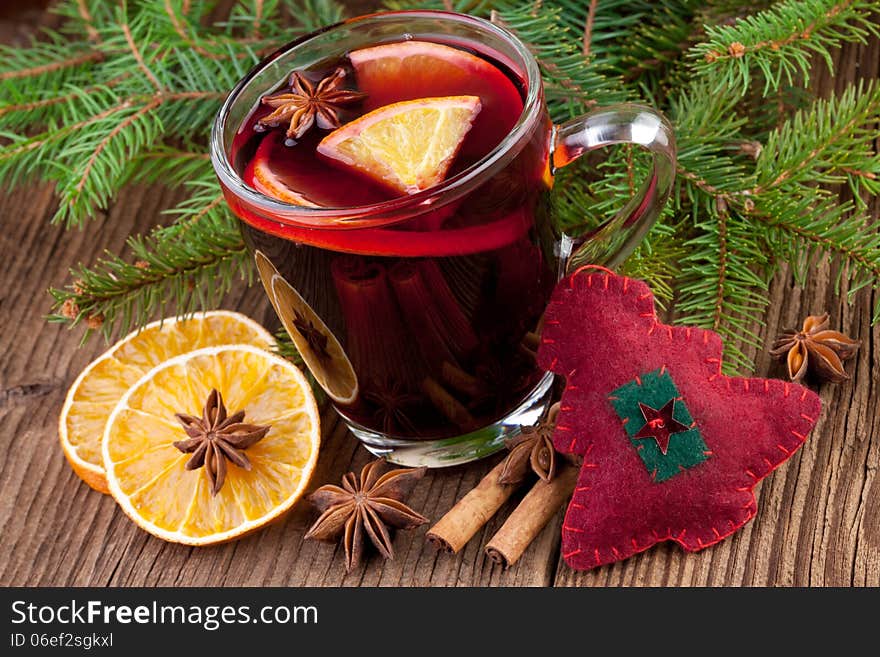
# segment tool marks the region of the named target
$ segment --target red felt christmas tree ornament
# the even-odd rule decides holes
[[[541,365],[567,379],[553,441],[558,451],[583,457],[579,478],[562,527],[562,549],[566,562],[575,569],[586,569],[621,560],[663,541],[673,540],[689,551],[698,551],[723,539],[744,526],[757,513],[753,487],[801,447],[820,414],[820,400],[814,392],[793,383],[770,379],[729,377],[722,374],[722,341],[716,333],[693,327],[664,325],[657,320],[653,296],[647,284],[589,265],[574,272],[557,286],[546,314],[538,357]]]

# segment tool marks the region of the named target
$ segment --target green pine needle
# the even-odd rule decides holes
[[[92,267],[80,267],[72,271],[74,282],[64,288],[49,290],[56,302],[50,320],[86,324],[87,333],[100,328],[107,337],[115,327],[124,333],[132,327],[144,326],[152,317],[173,314],[180,316],[216,306],[238,277],[249,280],[252,274],[251,264],[234,219],[224,205],[218,189],[206,188],[193,196],[189,203],[177,208],[178,221],[170,226],[156,229],[147,236],[135,235],[128,240],[132,261],[109,253]]]
[[[717,88],[737,88],[744,94],[755,82],[755,73],[764,78],[763,95],[774,92],[783,84],[796,85],[802,77],[808,83],[814,59],[817,55],[833,70],[831,50],[846,42],[866,42],[868,36],[880,34],[880,28],[872,15],[878,8],[875,0],[783,0],[756,14],[744,16],[731,25],[706,25],[707,40],[693,48],[689,55],[697,72],[719,71]]]

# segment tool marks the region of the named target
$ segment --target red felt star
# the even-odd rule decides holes
[[[562,398],[554,441],[557,450],[582,455],[584,464],[563,524],[562,549],[566,561],[574,568],[587,569],[626,558],[665,540],[673,540],[689,551],[697,551],[721,540],[743,526],[757,513],[753,487],[800,448],[821,412],[818,395],[803,387],[778,380],[730,377],[721,373],[722,341],[716,333],[692,327],[665,325],[657,321],[651,290],[641,281],[581,269],[559,283],[547,310],[538,358],[542,366],[566,377],[567,386]],[[639,444],[651,444],[631,439],[608,397],[611,392],[653,372],[670,375],[706,446],[705,459],[676,472],[663,481],[655,481],[639,454]],[[662,407],[658,414],[666,424],[672,414]],[[645,433],[662,441],[655,427]],[[663,458],[672,457],[674,441]]]
[[[671,434],[687,431],[689,427],[675,420],[673,416],[675,400],[671,399],[659,411],[639,401],[639,407],[645,419],[645,425],[632,437],[637,438],[654,438],[662,454],[667,454]]]

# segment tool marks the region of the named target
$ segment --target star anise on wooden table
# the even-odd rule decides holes
[[[202,418],[181,413],[174,414],[190,438],[172,443],[181,452],[193,454],[185,465],[185,470],[193,470],[204,466],[211,485],[211,493],[214,497],[220,490],[225,480],[227,469],[227,460],[246,470],[251,470],[251,463],[243,451],[265,437],[271,427],[243,423],[245,415],[244,409],[229,416],[222,397],[216,389],[212,389],[203,408]]]
[[[777,359],[786,359],[789,377],[793,382],[801,381],[808,371],[820,379],[838,383],[850,378],[843,366],[843,361],[853,357],[860,346],[860,341],[854,340],[840,332],[828,329],[829,321],[827,312],[823,315],[809,316],[804,320],[801,330],[787,329],[776,339],[770,352]]]
[[[393,559],[394,553],[389,528],[411,529],[427,522],[426,518],[409,507],[401,501],[407,497],[418,480],[424,476],[427,468],[410,469],[406,468],[384,472],[385,459],[377,459],[365,465],[361,471],[359,480],[353,471],[343,475],[342,487],[330,484],[320,487],[308,498],[321,513],[304,538],[331,541],[343,536],[347,573],[357,567],[363,554],[365,534],[385,559]]]
[[[315,84],[299,71],[293,71],[289,78],[289,89],[262,98],[261,102],[274,110],[256,122],[262,128],[276,127],[287,121],[288,125],[286,133],[288,139],[299,140],[316,123],[321,129],[334,129],[340,127],[340,111],[343,106],[357,102],[365,98],[367,94],[342,88],[346,77],[345,69],[339,67]]]
[[[552,406],[544,419],[534,426],[522,426],[520,435],[506,442],[509,453],[504,462],[504,466],[498,478],[498,482],[502,484],[515,484],[523,481],[530,470],[543,480],[548,482],[552,480],[556,471],[556,453],[552,440],[559,404]]]

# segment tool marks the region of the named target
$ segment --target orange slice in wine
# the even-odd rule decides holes
[[[311,146],[285,146],[282,133],[267,134],[260,144],[243,177],[248,184],[265,195],[296,206],[315,207],[343,207],[365,205],[381,202],[392,196],[389,190],[366,183],[356,171],[348,174],[314,156]]]
[[[295,205],[311,207],[318,207],[316,203],[311,201],[288,185],[276,169],[271,166],[272,161],[271,152],[274,145],[273,140],[266,138],[261,143],[254,158],[245,171],[245,180],[258,191],[273,198]]]
[[[370,112],[336,130],[322,140],[316,149],[320,154],[346,168],[351,168],[379,183],[403,193],[412,194],[429,188],[443,181],[463,141],[481,108],[480,98],[473,96],[448,96],[395,103]]]
[[[462,149],[463,155],[480,157],[504,139],[517,121],[523,109],[523,99],[513,81],[497,66],[482,58],[464,50],[433,42],[414,40],[374,46],[354,51],[349,55],[356,77],[358,89],[367,94],[363,109],[369,111],[391,103],[428,97],[470,95],[479,96],[483,108],[476,120],[471,139],[467,140]]]

